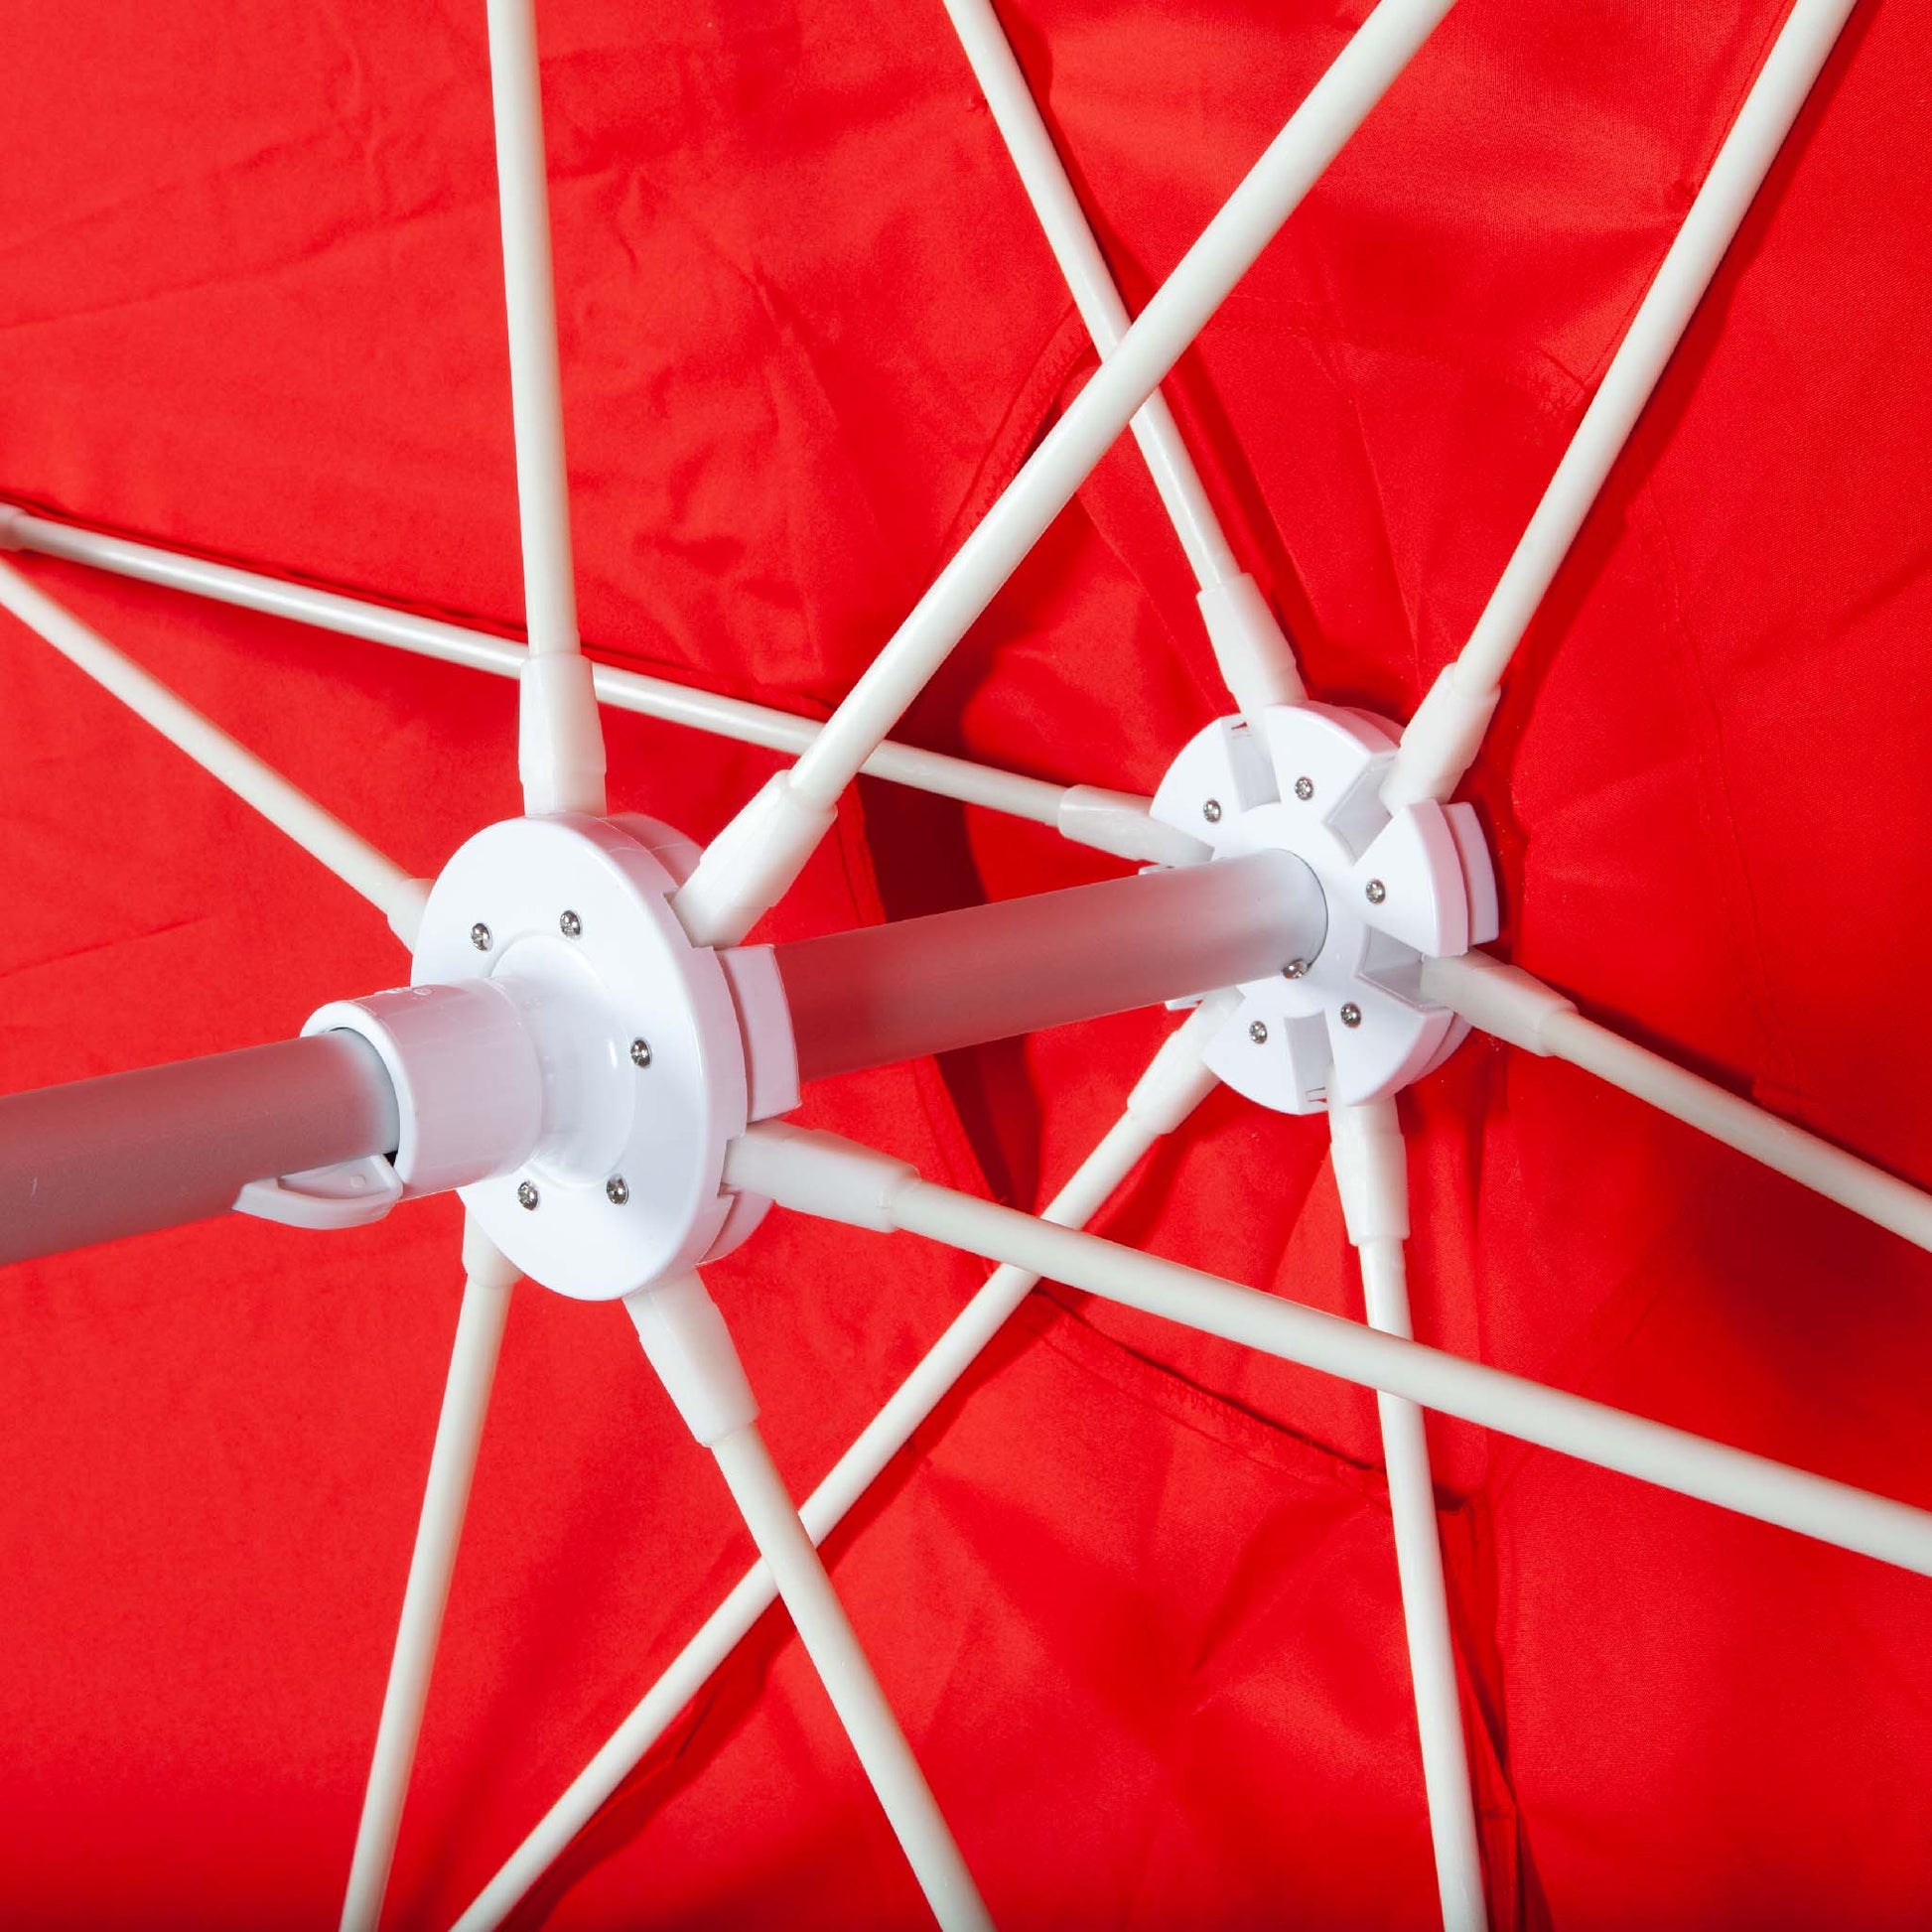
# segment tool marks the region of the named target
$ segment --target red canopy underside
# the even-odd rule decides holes
[[[1499,847],[1512,954],[1641,1036],[1921,1182],[1932,1183],[1918,950],[1927,904],[1932,365],[1926,354],[1925,10],[1862,6],[1522,657],[1472,790]],[[1093,362],[939,7],[548,3],[540,8],[583,627],[602,656],[814,713],[836,701]],[[1435,1899],[1374,1410],[1368,1395],[1051,1290],[1037,1297],[831,1545],[837,1580],[1002,1926],[1423,1926]],[[0,77],[0,493],[156,540],[513,629],[520,604],[482,4],[301,8],[76,1],[15,12]],[[0,1912],[11,1925],[325,1926],[338,1910],[455,1314],[457,1210],[445,1200],[328,1239],[234,1220],[11,1270],[0,1293]],[[1220,314],[1170,387],[1240,549],[1289,621],[1316,693],[1405,716],[1470,624],[1779,24],[1783,7],[1463,4]],[[1454,1425],[1433,1430],[1493,1910],[1499,1926],[1894,1926],[1932,1915],[1932,1684],[1924,1582]],[[1559,1066],[1478,1042],[1408,1097],[1423,1338],[1927,1505],[1932,1274],[1925,1257]],[[749,1559],[720,1483],[652,1382],[621,1313],[522,1290],[513,1313],[390,1899],[394,1924],[447,1925],[699,1622]],[[54,655],[7,623],[0,716],[0,1089],[285,1035],[321,1001],[405,977],[380,920]],[[555,1925],[912,1926],[920,1902],[784,1619],[770,1615],[538,1896]],[[1177,547],[1127,445],[1105,463],[906,723],[907,738],[1052,778],[1144,788],[1222,704]],[[42,583],[418,873],[515,801],[509,684],[38,563]],[[1132,305],[1146,300],[1364,10],[1228,1],[1156,10],[1049,0],[1005,14]],[[804,1492],[985,1274],[962,1257],[779,1216],[716,1274],[790,1483]],[[1143,1015],[815,1088],[802,1117],[910,1157],[932,1177],[1037,1206],[1109,1122],[1167,1020]],[[1331,1310],[1360,1313],[1318,1121],[1275,1119],[1221,1094],[1104,1217],[1103,1232]],[[792,936],[1103,875],[1109,864],[1042,831],[867,783],[767,931]],[[766,756],[612,714],[612,800],[710,835],[772,766]]]

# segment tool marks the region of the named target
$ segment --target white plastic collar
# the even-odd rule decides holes
[[[511,1169],[527,1157],[541,1132],[545,1088],[535,1045],[524,1015],[506,987],[471,976],[451,983],[421,984],[324,1006],[304,1024],[304,1036],[335,1031],[353,1032],[373,1045],[395,1090],[399,1138],[392,1165],[406,1197],[447,1190],[481,1174]]]
[[[878,1232],[895,1232],[894,1202],[904,1188],[918,1180],[917,1171],[904,1161],[827,1133],[780,1124],[764,1124],[738,1140],[730,1150],[725,1175],[731,1186],[746,1188],[795,1210]]]

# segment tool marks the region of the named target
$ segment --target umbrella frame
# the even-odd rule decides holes
[[[1158,384],[1453,1],[1382,0],[1138,320],[1130,319],[989,0],[943,0],[1103,364],[825,725],[589,661],[577,632],[533,0],[487,0],[528,645],[0,507],[0,547],[66,558],[519,679],[519,766],[530,816],[605,813],[602,702],[797,755],[665,894],[683,934],[700,955],[735,945],[796,876],[859,771],[1054,826],[1069,838],[1148,866],[1198,866],[1207,855],[1197,829],[1110,787],[1051,785],[892,742],[897,720],[1119,434],[1131,426],[1199,586],[1202,619],[1241,725],[1252,731],[1308,697],[1281,626],[1229,543]],[[908,1229],[1002,1265],[801,1510],[794,1509],[765,1453],[738,1356],[699,1278],[681,1267],[625,1293],[647,1353],[720,1467],[764,1555],[460,1922],[470,1932],[497,1925],[773,1597],[782,1595],[942,1925],[991,1922],[837,1600],[814,1549],[1043,1274],[1378,1389],[1444,1924],[1483,1924],[1482,1886],[1421,1412],[1430,1406],[1932,1576],[1932,1515],[1420,1346],[1411,1339],[1406,1284],[1407,1182],[1394,1093],[1418,1068],[1356,1097],[1325,1096],[1347,1231],[1361,1257],[1368,1325],[1342,1321],[1078,1233],[1161,1136],[1176,1131],[1225,1070],[1214,1043],[1248,1013],[1233,995],[1211,995],[1172,1034],[1114,1127],[1039,1218],[937,1188],[872,1151],[740,1117],[721,1158],[726,1187],[859,1226]],[[1838,39],[1854,0],[1797,0],[1477,623],[1375,772],[1383,817],[1443,807],[1478,753],[1506,668]],[[1418,994],[1429,1005],[1526,1050],[1565,1058],[1929,1249],[1932,1198],[1588,1021],[1560,993],[1469,947],[1466,918],[1460,942],[1422,948]],[[515,1269],[474,1222],[465,1234],[466,1292],[345,1910],[345,1927],[373,1927],[379,1914]],[[406,946],[419,944],[428,890],[2,563],[1,604],[378,907]]]

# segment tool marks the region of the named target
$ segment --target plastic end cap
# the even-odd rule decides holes
[[[1552,1023],[1577,1011],[1574,1002],[1520,969],[1477,950],[1452,958],[1424,960],[1421,987],[1425,997],[1451,1009],[1480,1031],[1538,1056],[1549,1056],[1555,1050],[1547,1035]]]
[[[693,1272],[633,1293],[623,1300],[645,1353],[697,1443],[707,1448],[757,1421],[759,1408],[729,1329],[700,1277]]]
[[[724,1179],[729,1187],[766,1196],[781,1206],[879,1232],[893,1232],[899,1226],[893,1209],[897,1197],[919,1177],[908,1163],[829,1134],[768,1123],[750,1130],[727,1150]]]
[[[1452,662],[1441,672],[1404,731],[1397,754],[1381,786],[1381,800],[1391,812],[1425,801],[1445,801],[1451,796],[1474,759],[1500,699],[1500,688],[1492,685],[1471,689],[1466,686],[1458,662]]]
[[[606,756],[592,664],[580,651],[530,654],[520,675],[518,762],[526,815],[539,816],[569,812],[601,817],[606,811]]]
[[[816,846],[836,821],[836,805],[819,806],[801,797],[791,784],[788,770],[776,773],[707,847],[696,868],[671,901],[694,944],[714,947],[737,944],[798,877]]]
[[[1393,1099],[1330,1108],[1331,1158],[1349,1240],[1357,1247],[1376,1239],[1407,1240],[1410,1230],[1406,1149]]]
[[[1251,721],[1271,707],[1305,703],[1308,696],[1285,631],[1252,576],[1245,572],[1202,590],[1197,601],[1215,657],[1238,710]]]

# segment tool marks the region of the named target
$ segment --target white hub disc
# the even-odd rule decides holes
[[[1364,712],[1297,704],[1266,710],[1258,734],[1239,718],[1219,720],[1194,737],[1167,773],[1152,804],[1153,817],[1209,844],[1216,859],[1272,847],[1292,852],[1313,871],[1328,904],[1326,934],[1320,949],[1297,970],[1245,985],[1239,1012],[1210,1039],[1202,1058],[1223,1082],[1278,1112],[1304,1113],[1389,1095],[1426,1072],[1460,1040],[1467,1026],[1421,994],[1423,957],[1454,955],[1496,936],[1497,900],[1489,855],[1471,806],[1423,803],[1389,813],[1378,793],[1395,749],[1395,726]]]
[[[536,1039],[543,1080],[542,1137],[521,1168],[458,1190],[492,1242],[524,1273],[547,1287],[580,1299],[611,1299],[689,1268],[749,1232],[765,1205],[720,1191],[724,1150],[748,1123],[748,1084],[744,1038],[726,969],[715,952],[692,945],[667,899],[698,854],[683,836],[645,817],[605,820],[566,815],[504,821],[480,832],[456,853],[434,885],[423,917],[411,979],[417,985],[487,977],[509,990]]]

